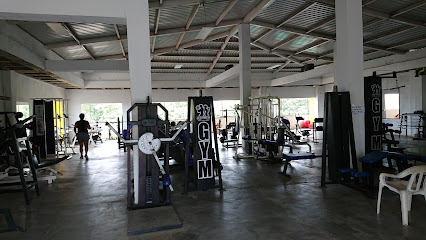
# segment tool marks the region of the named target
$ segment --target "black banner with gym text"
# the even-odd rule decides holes
[[[194,167],[196,171],[197,185],[198,190],[213,188],[215,184],[213,162],[214,159],[212,141],[212,104],[213,102],[211,97],[194,97],[189,99],[193,101],[193,114],[192,118],[193,126]]]
[[[373,151],[381,150],[382,136],[382,128],[382,87],[381,78],[376,76],[370,77],[364,77],[364,90],[365,112],[365,152],[366,154]]]

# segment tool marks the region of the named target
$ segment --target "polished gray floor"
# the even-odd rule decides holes
[[[35,191],[31,192],[32,201],[30,206],[25,206],[22,193],[0,194],[0,208],[10,208],[17,223],[27,229],[27,232],[6,233],[0,234],[0,239],[167,239],[403,239],[426,239],[426,206],[425,199],[420,196],[414,197],[408,227],[402,227],[399,196],[385,190],[382,202],[382,213],[376,216],[376,200],[343,185],[330,185],[324,189],[319,187],[320,175],[320,159],[295,161],[289,170],[293,178],[286,178],[276,173],[282,170],[283,164],[270,164],[252,159],[233,160],[234,149],[219,148],[224,167],[223,176],[226,191],[222,193],[216,190],[197,192],[182,196],[182,170],[176,169],[171,174],[176,191],[172,195],[173,205],[183,223],[183,228],[127,237],[126,183],[126,154],[118,148],[113,140],[92,147],[89,161],[81,160],[76,156],[56,166],[63,175],[51,185],[41,182],[41,196],[36,196]],[[320,146],[316,145],[314,149],[320,152]]]

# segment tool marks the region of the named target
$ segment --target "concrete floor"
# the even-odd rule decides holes
[[[398,196],[385,189],[383,196],[381,214],[376,216],[376,199],[372,199],[357,191],[342,185],[329,185],[326,189],[319,188],[320,176],[320,159],[295,161],[289,171],[291,180],[276,173],[282,170],[283,164],[270,164],[252,159],[233,160],[234,149],[220,148],[221,159],[224,166],[223,175],[225,191],[210,190],[182,195],[182,179],[183,171],[176,169],[171,175],[176,190],[172,195],[173,204],[183,223],[183,228],[127,237],[126,185],[126,156],[122,150],[118,151],[116,141],[108,141],[92,147],[89,161],[81,160],[76,156],[54,167],[63,174],[51,185],[41,182],[41,196],[37,197],[34,191],[31,191],[32,202],[30,206],[25,206],[22,193],[0,194],[0,208],[10,208],[17,224],[26,228],[27,232],[4,233],[0,235],[0,239],[177,239],[374,239],[425,239],[426,208],[425,199],[419,195],[414,197],[408,227],[403,227],[401,223],[400,201]],[[320,152],[320,145],[315,145],[314,149]],[[0,221],[0,227],[5,223]]]

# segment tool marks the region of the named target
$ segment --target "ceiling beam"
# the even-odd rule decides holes
[[[258,41],[273,31],[273,29],[268,29],[266,30],[262,33],[257,36],[253,41],[254,43]]]
[[[264,9],[265,9],[272,4],[275,0],[261,0],[256,6],[247,13],[243,19],[243,23],[248,23],[252,21],[255,17],[257,17],[260,12]]]
[[[310,33],[315,30],[329,23],[334,20],[335,20],[335,16],[333,16],[335,15],[331,16],[319,22],[318,23],[311,26],[306,30],[306,33]]]
[[[364,43],[368,43],[387,37],[396,34],[404,32],[416,27],[412,26],[403,26],[405,27],[398,28],[391,31],[380,34],[372,37],[373,38],[366,39],[365,38]]]
[[[216,27],[228,13],[234,6],[238,1],[239,0],[232,0],[227,6],[225,9],[216,20],[215,23]]]
[[[297,55],[305,51],[314,47],[316,47],[325,43],[329,42],[331,40],[325,40],[321,39],[319,40],[318,40],[301,48],[302,49],[298,49],[295,53],[295,55]]]
[[[128,58],[126,56],[126,53],[124,49],[123,42],[121,40],[121,36],[119,30],[116,23],[115,25],[114,23],[114,27],[117,37],[117,38],[119,41],[120,47],[124,58]]]
[[[363,0],[363,4],[362,2],[363,6],[366,6],[373,3],[377,1],[378,0]]]
[[[213,87],[232,79],[238,77],[240,72],[240,67],[238,64],[230,69],[206,81],[206,87]]]
[[[157,2],[149,2],[149,8],[152,9],[166,8],[170,8],[187,5],[198,5],[204,3],[209,3],[218,1],[216,0],[168,0],[166,1],[165,1],[161,4]]]
[[[220,38],[226,37],[228,34],[227,30],[226,32],[219,33],[208,37],[204,40],[194,40],[190,42],[182,44],[180,46],[177,50],[175,46],[171,47],[163,48],[155,50],[152,54],[153,54],[153,56],[159,55],[185,48],[191,47],[205,42],[209,42]]]
[[[194,7],[187,21],[185,26],[185,30],[188,30],[199,9],[200,8],[200,4],[195,6]]]
[[[190,27],[187,29],[184,27],[168,29],[158,29],[156,35],[153,30],[150,34],[151,37],[156,36],[168,35],[173,34],[183,33],[197,31],[201,30],[204,27],[215,27],[213,23],[206,23],[208,24],[203,24]],[[118,41],[115,35],[113,36],[101,37],[81,40],[79,42],[83,45],[105,42],[114,41]],[[74,46],[80,46],[76,41],[66,41],[68,42],[63,42],[51,44],[46,44],[46,48],[51,50],[57,48],[67,47]],[[216,27],[232,26],[231,25],[241,24],[242,20],[240,19],[233,19],[235,20],[223,21]],[[127,35],[121,35],[121,40],[127,40]]]
[[[151,48],[151,52],[154,52],[155,48],[156,38],[157,37],[156,34],[158,33],[159,21],[160,21],[161,9],[157,9],[156,12],[156,14],[154,24],[154,34],[155,34],[152,38]]]
[[[291,19],[302,12],[306,10],[310,7],[316,3],[314,2],[308,2],[298,8],[287,16],[282,20],[281,19],[281,23],[276,26],[279,27],[283,25]]]
[[[200,4],[199,4],[197,5],[196,5],[191,13],[191,14],[188,19],[185,26],[185,31],[187,31],[192,23],[192,22],[196,15],[200,7]],[[182,32],[179,37],[176,43],[176,49],[178,49],[185,35],[185,32]]]
[[[225,41],[221,46],[220,51],[218,51],[216,56],[209,68],[207,72],[207,74],[210,74],[214,68],[216,64],[220,58],[230,39],[234,36],[238,29],[239,25],[236,25],[230,30],[228,35],[225,39]]]
[[[426,0],[423,0],[407,6],[392,13],[391,12],[391,17],[395,17],[403,14],[410,11],[414,10],[414,9],[426,4]]]
[[[65,23],[61,23],[64,28],[69,34],[78,44],[82,48],[83,48],[92,59],[95,60],[95,58],[91,52],[83,45],[82,45],[80,41],[77,37],[75,33],[73,31],[70,26],[69,26]]]
[[[279,72],[280,71],[292,62],[289,60],[287,60],[287,61],[279,66],[274,72],[275,73]]]
[[[392,45],[393,46],[388,46],[388,49],[391,49],[407,45],[414,43],[426,41],[426,36],[421,36],[423,37],[419,37],[414,39],[409,40],[405,40],[396,44]]]
[[[247,23],[251,21],[256,17],[257,17],[260,12],[264,9],[271,5],[275,0],[261,0],[256,6],[247,13],[243,19],[243,23]],[[217,54],[215,58],[209,68],[206,74],[210,74],[214,68],[217,62],[220,58],[230,39],[236,32],[238,29],[239,25],[235,25],[229,32],[228,36],[226,37],[225,42],[221,45],[221,49]]]
[[[393,17],[391,13],[386,13],[386,12],[375,9],[369,8],[364,5],[363,10],[362,8],[363,14],[365,14],[374,17],[397,22],[405,24],[412,26],[416,26],[425,27],[426,29],[426,25],[424,22],[414,19],[404,17],[400,16],[395,16]],[[312,0],[320,3],[332,6],[335,6],[335,1],[333,0]]]
[[[326,34],[318,33],[310,32],[312,33],[306,33],[306,30],[294,27],[280,26],[282,27],[276,28],[277,27],[273,24],[259,21],[252,21],[252,25],[253,24],[267,28],[282,31],[289,32],[302,35],[311,36],[322,39],[327,40],[335,40],[335,36],[330,35]],[[371,44],[364,44],[364,46],[375,49],[390,52],[396,54],[403,54],[406,52],[404,51],[393,49],[388,49],[385,47],[378,46]]]
[[[288,43],[298,38],[299,37],[301,36],[297,34],[295,35],[294,35],[278,43],[274,46],[272,47],[272,51],[277,49],[286,44],[287,43]]]
[[[101,37],[88,39],[80,40],[80,42],[83,46],[84,45],[103,42],[118,41],[118,40],[115,34],[114,36]],[[67,41],[69,42],[64,42],[49,44],[45,44],[46,48],[50,50],[58,48],[74,46],[78,46],[78,43],[75,41]],[[121,40],[127,40],[127,35],[121,35]]]
[[[364,24],[363,23],[363,28],[366,28],[377,23],[384,21],[384,19],[376,18],[372,20]]]

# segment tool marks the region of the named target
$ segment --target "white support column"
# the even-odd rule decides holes
[[[129,64],[131,88],[132,103],[145,102],[147,97],[152,95],[151,70],[150,51],[149,11],[148,0],[128,0],[127,13],[127,30],[129,54]]]
[[[335,2],[336,16],[336,32],[335,75],[335,83],[338,87],[338,91],[349,91],[351,95],[351,104],[364,107],[364,94],[363,59],[363,43],[362,0],[340,0]],[[365,152],[365,132],[364,114],[360,114],[358,115],[353,115],[353,123],[355,138],[357,157],[363,156]]]
[[[151,98],[152,94],[151,69],[150,56],[150,42],[149,19],[149,8],[147,0],[127,0],[127,31],[129,55],[129,62],[131,97],[132,104],[137,103],[145,103],[148,96]],[[135,199],[134,201],[136,205],[139,201],[138,197],[139,169],[139,151],[137,145],[134,145],[133,150],[134,178]],[[136,112],[132,114],[132,119],[137,119],[137,114]],[[133,126],[133,131],[136,133],[138,132],[137,126]],[[134,139],[138,139],[139,138],[138,134],[132,134]]]
[[[251,49],[250,28],[250,24],[240,24],[238,32],[239,36],[239,54],[240,78],[239,82],[240,86],[240,104],[245,106],[249,104],[249,98],[251,95]],[[248,118],[244,114],[243,120],[244,118],[244,126],[248,126]]]
[[[315,89],[315,117],[318,118],[323,118],[324,114],[324,103],[325,91],[325,87],[323,86],[316,86]]]

